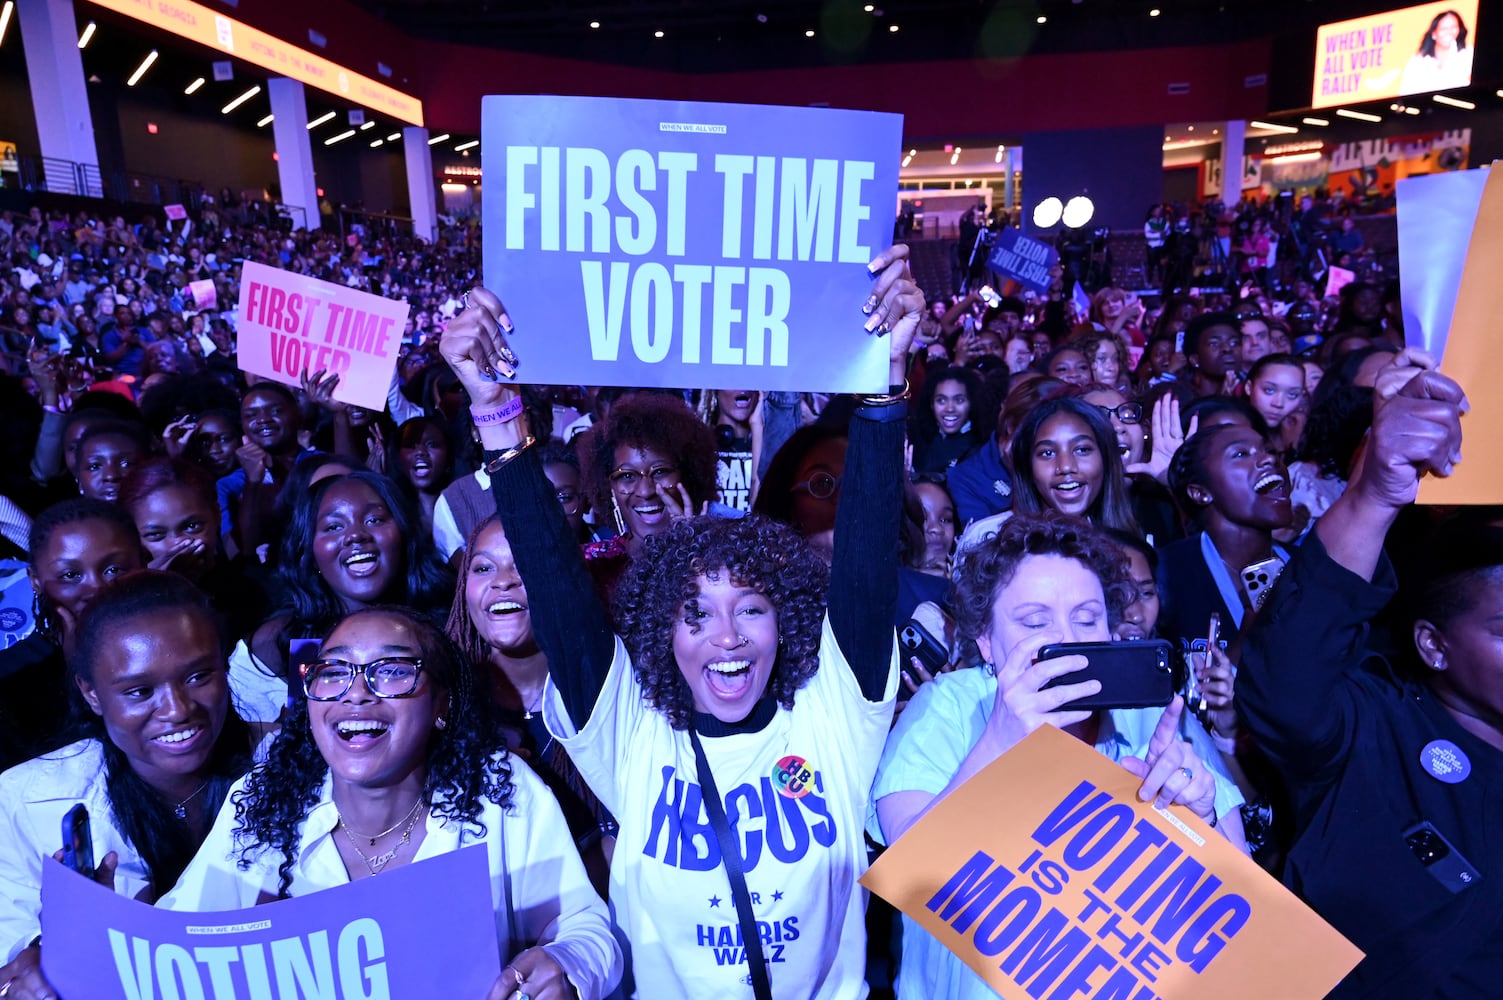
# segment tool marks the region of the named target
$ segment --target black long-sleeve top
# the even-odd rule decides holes
[[[577,544],[535,451],[530,449],[492,475],[492,493],[519,572],[526,587],[534,635],[549,664],[550,675],[574,724],[582,728],[590,717],[611,665],[615,641],[607,613],[597,596]],[[852,421],[837,513],[828,609],[831,629],[867,700],[882,700],[894,643],[893,616],[897,598],[897,542],[901,511],[900,470],[904,432],[902,406],[875,411],[882,419],[866,418],[859,409]],[[706,736],[761,730],[776,712],[776,700],[766,694],[744,722],[729,726],[697,712],[694,726]]]
[[[1370,583],[1336,563],[1313,532],[1300,547],[1249,634],[1236,683],[1236,704],[1254,738],[1287,779],[1295,811],[1296,838],[1286,864],[1285,883],[1368,956],[1329,996],[1336,998],[1495,998],[1503,979],[1503,753],[1463,729],[1424,683],[1400,676],[1366,647],[1368,624],[1395,592],[1393,571],[1385,559]],[[1421,822],[1430,822],[1481,878],[1453,893],[1417,858],[1404,833]],[[1458,780],[1457,755],[1470,764],[1470,773]]]

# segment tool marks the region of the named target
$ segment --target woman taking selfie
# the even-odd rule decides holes
[[[901,404],[907,349],[923,311],[923,297],[907,272],[907,248],[898,245],[873,261],[874,288],[861,313],[870,332],[890,328],[890,396],[864,397],[851,424],[830,571],[789,529],[755,516],[744,519],[686,518],[646,545],[618,589],[618,639],[596,599],[528,435],[507,406],[515,390],[483,373],[513,374],[517,360],[501,333],[512,326],[496,296],[478,288],[444,336],[442,350],[468,390],[486,448],[497,508],[530,598],[532,624],[551,671],[544,717],[592,788],[622,825],[611,875],[611,895],[630,946],[640,996],[746,996],[753,996],[847,997],[864,990],[863,900],[855,881],[867,863],[862,829],[870,779],[893,709],[897,683],[892,621],[904,409]],[[718,941],[736,958],[721,965]]]
[[[438,629],[406,608],[380,607],[355,611],[330,631],[317,659],[300,670],[299,693],[265,759],[235,788],[198,854],[161,907],[198,911],[249,908],[267,896],[284,899],[342,885],[475,843],[485,843],[503,969],[488,997],[495,1000],[521,993],[544,1000],[577,995],[592,1000],[606,995],[620,977],[620,953],[611,934],[606,906],[590,885],[557,805],[541,781],[525,768],[515,768],[476,681],[473,667]]]
[[[1106,641],[1136,594],[1124,555],[1105,534],[1079,518],[1051,514],[1014,516],[994,538],[970,552],[958,571],[954,604],[961,636],[974,644],[986,666],[946,673],[922,685],[902,713],[886,745],[873,791],[876,821],[868,828],[882,842],[892,844],[938,802],[1042,725],[1055,725],[1143,779],[1139,799],[1184,806],[1244,850],[1238,808],[1243,798],[1225,774],[1209,737],[1193,718],[1186,718],[1178,696],[1167,708],[1072,710],[1069,702],[1099,692],[1099,680],[1045,687],[1049,681],[1088,666],[1084,655],[1035,660],[1045,644]],[[905,917],[898,996],[978,1000],[996,995],[972,970],[919,925]]]
[[[0,822],[0,956],[10,963],[0,970],[0,989],[9,1000],[37,1000],[57,996],[41,976],[40,910],[43,859],[59,850],[63,816],[79,802],[88,809],[93,856],[119,893],[151,903],[174,884],[202,842],[232,783],[244,773],[250,758],[250,734],[232,710],[221,636],[213,610],[199,590],[176,574],[142,570],[119,582],[97,598],[83,614],[71,660],[78,741],[0,775],[0,800],[7,804]]]

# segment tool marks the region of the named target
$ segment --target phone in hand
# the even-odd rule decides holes
[[[1284,569],[1285,564],[1283,560],[1275,556],[1269,559],[1254,563],[1241,570],[1240,579],[1244,590],[1254,610],[1260,610],[1272,587]]]
[[[899,637],[905,656],[917,657],[924,667],[932,673],[939,671],[948,663],[949,655],[945,647],[918,621],[912,619],[900,630]]]
[[[1062,706],[1062,710],[1164,707],[1172,701],[1176,688],[1174,675],[1171,644],[1163,639],[1109,642],[1065,643],[1047,645],[1039,651],[1038,660],[1046,660],[1073,655],[1082,655],[1089,661],[1084,669],[1060,676],[1045,684],[1043,689],[1074,684],[1094,679],[1101,683],[1100,691]]]
[[[80,802],[66,813],[62,822],[63,863],[69,868],[88,877],[92,877],[95,869],[89,815],[86,807]]]
[[[982,285],[978,291],[978,295],[988,308],[995,309],[1000,307],[1002,303],[1001,296],[992,288],[988,285]]]
[[[1220,639],[1221,618],[1219,612],[1212,612],[1209,619],[1206,641],[1196,640],[1190,644],[1190,653],[1199,652],[1206,655],[1206,664],[1210,663],[1210,651],[1218,649],[1225,650],[1226,643]],[[1206,705],[1204,697],[1199,688],[1199,682],[1192,663],[1187,662],[1182,688],[1186,706],[1197,714],[1205,711]]]

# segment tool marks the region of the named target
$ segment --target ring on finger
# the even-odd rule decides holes
[[[471,306],[469,300],[470,294],[469,290],[462,293],[460,301],[460,312],[466,312]]]
[[[1194,773],[1192,769],[1188,766],[1182,766],[1178,769],[1185,777],[1187,779],[1193,779]]]

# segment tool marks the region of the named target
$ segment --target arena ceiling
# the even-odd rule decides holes
[[[594,61],[689,72],[704,72],[1068,52],[1153,48],[1214,43],[1311,30],[1321,23],[1406,5],[1403,0],[1386,4],[1351,0],[872,0],[619,0],[354,0],[362,8],[416,37]]]

